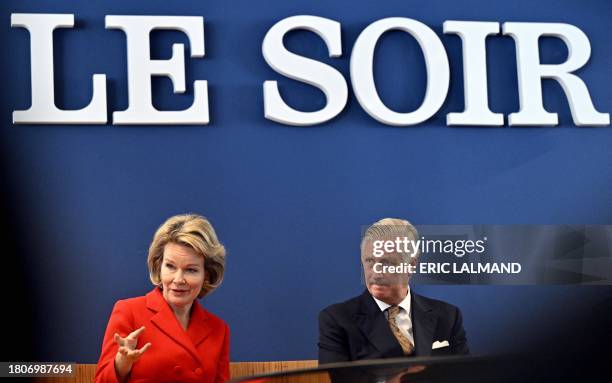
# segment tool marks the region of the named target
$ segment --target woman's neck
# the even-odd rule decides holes
[[[190,310],[193,304],[188,305],[180,307],[175,307],[171,306],[172,309],[179,322],[185,331],[186,330],[187,330],[189,323],[190,314]]]

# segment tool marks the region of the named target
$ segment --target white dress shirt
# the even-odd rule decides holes
[[[407,337],[414,348],[414,342],[413,329],[411,317],[411,298],[410,287],[408,290],[406,297],[397,305],[400,307],[400,311],[396,318],[396,323],[403,335]],[[375,301],[381,310],[385,315],[388,319],[388,314],[387,309],[392,306],[373,297]]]

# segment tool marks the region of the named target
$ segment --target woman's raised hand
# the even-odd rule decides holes
[[[131,370],[132,365],[151,347],[151,343],[148,343],[139,349],[136,348],[138,343],[138,337],[145,331],[145,327],[144,326],[132,332],[124,338],[115,332],[114,339],[119,347],[115,359],[115,368],[118,375],[124,380]]]

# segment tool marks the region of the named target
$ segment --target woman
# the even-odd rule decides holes
[[[197,300],[207,295],[220,285],[223,279],[225,263],[225,249],[218,239],[212,226],[204,217],[196,215],[180,215],[169,218],[157,231],[150,246],[147,261],[151,281],[156,287],[145,296],[118,301],[114,307],[105,334],[94,382],[157,381],[162,382],[173,381],[223,382],[229,379],[229,328],[224,322],[201,307]]]

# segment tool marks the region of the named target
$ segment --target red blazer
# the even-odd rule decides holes
[[[94,381],[98,383],[105,382],[118,382],[114,367],[114,361],[118,348],[113,338],[115,332],[124,337],[142,326],[147,327],[138,339],[138,349],[150,341],[151,346],[132,367],[128,380],[130,382],[167,382],[171,381],[217,383],[224,382],[229,379],[229,329],[225,322],[202,308],[196,299],[193,305],[188,329],[185,331],[164,298],[160,289],[156,288],[145,296],[137,297],[118,301],[115,305],[108,323]]]

